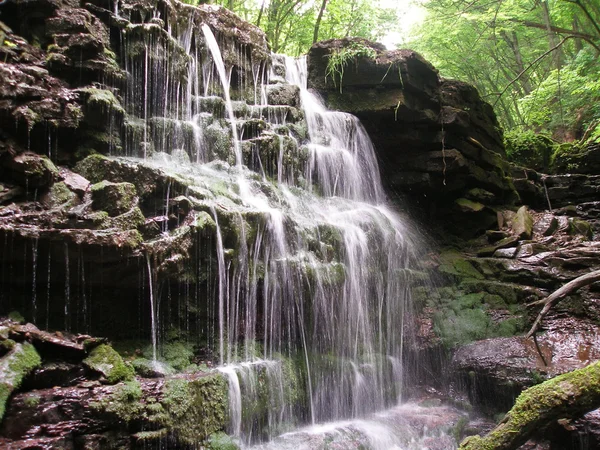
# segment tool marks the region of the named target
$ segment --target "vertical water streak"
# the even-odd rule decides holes
[[[35,237],[33,242],[32,249],[32,320],[34,324],[37,322],[37,270],[38,248],[38,244],[39,238]]]
[[[226,282],[225,278],[226,274],[225,267],[223,242],[217,214],[213,206],[212,211],[216,226],[216,233],[217,241],[216,245],[218,266],[218,303],[219,349],[219,363],[222,367],[225,361],[224,341],[225,339],[225,305],[227,298],[225,290],[226,288]]]
[[[151,334],[152,344],[153,358],[153,362],[156,366],[157,360],[157,351],[158,341],[157,337],[158,331],[158,326],[157,309],[155,304],[154,289],[154,284],[152,274],[152,267],[151,263],[150,254],[146,252],[146,261],[148,276],[149,298],[150,302],[151,322]]]
[[[69,255],[69,250],[68,245],[65,241],[64,245],[65,259],[65,286],[64,321],[64,326],[66,331],[70,331],[70,278]]]
[[[230,123],[232,134],[233,144],[235,155],[236,166],[241,166],[243,162],[242,159],[241,148],[238,135],[237,124],[230,95],[230,85],[229,78],[226,73],[224,64],[219,46],[210,27],[203,23],[202,30],[207,44],[210,51],[222,85],[226,104],[226,108]]]

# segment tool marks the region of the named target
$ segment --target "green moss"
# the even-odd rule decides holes
[[[109,166],[110,160],[106,157],[99,154],[92,154],[75,165],[74,171],[87,179],[92,183],[97,183],[107,178],[109,171],[108,164]]]
[[[484,279],[484,275],[477,270],[460,252],[453,250],[449,250],[441,253],[440,256],[440,262],[439,271],[444,274],[452,276],[456,279],[462,279],[466,278],[473,279]]]
[[[483,292],[500,297],[508,305],[516,304],[519,300],[520,297],[525,298],[532,293],[523,289],[523,287],[515,284],[492,281],[482,280],[466,279],[461,282],[460,289],[468,293],[479,292]],[[492,297],[496,303],[498,300]]]
[[[112,216],[117,216],[125,213],[133,208],[137,201],[135,186],[131,183],[126,182],[114,183],[104,180],[91,186],[92,204],[95,210],[107,211]]]
[[[518,439],[529,435],[554,420],[568,416],[571,410],[576,413],[580,411],[588,411],[597,407],[597,400],[600,389],[600,361],[586,367],[556,377],[527,389],[520,394],[514,405],[497,427],[484,437],[474,436],[465,439],[461,444],[460,449],[469,450],[493,450],[499,448],[517,448],[520,443]]]
[[[123,214],[119,215],[115,217],[109,217],[107,213],[103,211],[100,213],[106,213],[106,219],[101,223],[101,228],[116,228],[124,230],[136,229],[144,225],[146,218],[138,207],[135,207]]]
[[[84,88],[79,90],[87,97],[85,101],[88,108],[99,108],[105,112],[113,111],[122,114],[126,114],[120,103],[110,90],[93,88]]]
[[[64,182],[53,183],[44,201],[49,207],[56,207],[64,204],[75,199],[77,195],[71,191]]]
[[[583,236],[588,239],[592,239],[593,235],[593,231],[592,227],[589,222],[578,218],[569,218],[568,225],[568,235],[579,235]]]
[[[8,318],[14,322],[21,324],[23,324],[25,323],[25,319],[22,314],[18,311],[12,311],[8,314]]]
[[[451,348],[488,337],[492,323],[490,318],[480,309],[467,309],[456,312],[451,310],[443,312],[439,312],[434,315],[434,330],[446,347]]]
[[[464,198],[460,198],[455,200],[456,205],[460,208],[461,211],[466,212],[478,212],[484,209],[486,205]]]
[[[537,134],[532,131],[515,131],[504,134],[507,157],[508,160],[522,166],[537,170],[544,170],[548,168],[554,151],[554,143],[550,137],[542,134]]]
[[[189,380],[183,379],[172,379],[165,382],[164,393],[161,403],[166,413],[164,426],[175,432],[179,441],[187,445],[198,445],[207,439],[209,435],[223,430],[226,424],[228,407],[227,383],[221,375],[216,374]]]
[[[13,391],[19,388],[25,376],[41,364],[41,358],[31,343],[26,342],[21,344],[16,344],[12,350],[0,360],[0,422],[4,415],[7,402]]]
[[[116,386],[114,391],[110,395],[99,402],[93,403],[90,406],[96,410],[112,414],[116,416],[121,420],[125,422],[130,422],[138,418],[143,412],[144,408],[141,402],[142,396],[142,390],[140,384],[137,380],[130,380]]]
[[[109,384],[114,384],[118,382],[133,379],[134,375],[134,371],[132,367],[126,364],[118,353],[109,345],[105,344],[101,344],[92,350],[87,358],[83,362],[87,367],[103,375]]]
[[[465,429],[469,421],[467,417],[463,416],[461,416],[456,424],[452,429],[452,435],[453,435],[455,439],[457,444],[460,443],[464,435]]]
[[[23,401],[26,407],[31,408],[33,408],[39,405],[41,399],[40,396],[34,393],[30,393],[25,397]]]
[[[239,447],[234,439],[230,436],[222,432],[218,432],[210,435],[208,439],[208,444],[207,448],[211,450],[239,450]]]

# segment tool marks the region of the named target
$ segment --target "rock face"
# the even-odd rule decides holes
[[[160,379],[134,378],[132,364],[124,361],[118,353],[102,339],[93,338],[87,335],[75,335],[42,331],[30,323],[21,325],[9,320],[0,321],[0,344],[3,349],[10,344],[12,349],[0,358],[2,393],[0,408],[2,423],[0,429],[0,447],[12,449],[50,448],[73,449],[93,445],[97,449],[136,448],[167,444],[173,447],[198,446],[207,441],[211,434],[222,432],[226,424],[227,412],[227,383],[222,375],[199,371],[191,375],[168,376]],[[8,412],[3,414],[7,395],[18,387],[25,387],[22,392],[12,396]],[[57,363],[58,357],[69,361]]]
[[[398,195],[423,211],[432,218],[456,222],[455,232],[467,234],[484,230],[493,223],[495,215],[490,207],[514,202],[519,198],[508,176],[510,165],[503,160],[504,150],[501,131],[491,106],[484,102],[472,86],[457,81],[440,79],[436,70],[418,54],[410,50],[387,51],[381,46],[367,41],[342,39],[321,42],[314,45],[308,55],[309,87],[319,92],[329,107],[354,114],[359,117],[373,141],[380,161],[383,181],[389,192]],[[342,68],[330,66],[336,55],[342,54],[352,47],[357,55],[347,59]],[[476,203],[465,206],[465,200]]]
[[[8,448],[93,448],[164,446],[183,448],[204,445],[208,434],[224,429],[226,385],[222,377],[201,373],[172,375],[193,366],[190,358],[213,362],[220,269],[232,275],[251,250],[241,244],[268,227],[271,211],[255,211],[242,201],[233,173],[232,127],[240,133],[239,149],[250,187],[264,198],[286,205],[289,200],[268,179],[293,180],[299,187],[308,184],[305,167],[310,163],[306,125],[298,88],[282,82],[285,65],[281,57],[269,55],[264,33],[226,11],[207,5],[193,7],[168,0],[134,1],[11,0],[1,5],[4,35],[0,51],[0,315],[17,308],[40,327],[85,333],[92,331],[114,339],[151,338],[151,328],[158,329],[174,355],[168,367],[157,366],[147,351],[135,346],[130,365],[101,339],[43,331],[30,324],[10,324],[10,337],[0,324],[2,364],[8,365],[26,350],[30,357],[25,365],[2,381],[2,402],[11,395],[0,443]],[[316,44],[309,55],[309,84],[323,95],[328,105],[357,115],[374,140],[388,192],[405,199],[426,216],[443,222],[447,231],[481,238],[461,253],[453,249],[432,258],[442,287],[430,293],[416,281],[413,291],[421,314],[419,349],[439,357],[439,347],[460,348],[453,359],[454,381],[465,388],[474,404],[492,409],[507,407],[518,391],[542,378],[569,370],[598,358],[598,292],[593,286],[571,296],[543,321],[546,334],[538,339],[544,356],[536,355],[530,342],[514,336],[525,330],[529,316],[525,306],[582,273],[599,268],[597,242],[591,241],[600,224],[597,175],[547,176],[508,165],[503,159],[502,136],[492,110],[470,85],[440,78],[434,68],[416,53],[405,50],[390,52],[370,42],[341,40]],[[317,270],[326,273],[325,291],[345,281],[335,257],[342,238],[334,227],[297,231],[312,256],[318,256],[300,282],[310,286]],[[203,25],[208,25],[218,40],[231,85],[232,111],[227,110],[218,71],[212,66]],[[297,366],[288,365],[285,373],[293,408],[303,401],[297,390],[303,381]],[[357,53],[342,70],[327,68],[328,57],[349,47]],[[261,411],[255,424],[260,428],[270,419],[265,393],[261,391]],[[537,212],[527,207],[506,209],[518,200],[518,195],[537,211],[552,203],[552,212]],[[266,272],[257,250],[252,273],[263,280]],[[200,170],[190,169],[190,161],[212,161]],[[259,323],[264,313],[261,301],[252,312]],[[197,94],[183,102],[182,86]],[[260,343],[266,330],[258,328],[252,338]],[[272,71],[264,92],[256,90]],[[240,340],[246,338],[242,327],[233,331]],[[270,105],[255,105],[262,93]],[[195,113],[183,119],[179,112],[187,108]],[[144,162],[113,156],[146,157]],[[490,389],[498,402],[490,406]],[[237,293],[259,289],[248,285]]]

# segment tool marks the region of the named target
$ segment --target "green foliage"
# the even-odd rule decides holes
[[[213,450],[237,450],[240,448],[236,443],[234,439],[228,435],[222,432],[213,433],[213,434],[209,436],[208,443],[208,449]]]
[[[591,122],[600,118],[600,64],[591,50],[586,48],[582,50],[570,61],[563,67],[551,71],[532,92],[520,99],[519,103],[525,126],[547,129],[561,137],[570,140],[580,136]]]
[[[508,160],[522,166],[536,170],[548,170],[553,152],[554,147],[554,143],[550,137],[544,134],[539,134],[532,131],[524,131],[514,130],[505,134],[505,145]]]
[[[559,141],[579,139],[590,124],[599,117],[600,69],[597,54],[600,43],[600,12],[590,1],[570,2],[563,0],[530,3],[517,0],[506,0],[499,2],[452,0],[429,0],[420,3],[428,12],[427,20],[414,30],[408,46],[420,52],[438,68],[443,76],[460,79],[474,84],[486,100],[493,104],[503,126],[507,129],[532,130],[549,134]],[[592,131],[600,135],[596,125]]]
[[[235,12],[244,19],[262,28],[265,32],[274,52],[290,54],[296,56],[307,53],[313,43],[314,29],[322,2],[311,0],[271,0],[267,2],[250,2],[242,0],[218,0],[217,3]],[[322,40],[352,36],[376,41],[396,26],[398,18],[395,9],[386,7],[380,0],[328,0],[319,28],[318,40]]]
[[[358,41],[352,41],[346,46],[338,49],[331,53],[329,56],[326,72],[326,77],[331,77],[335,85],[339,82],[340,94],[342,91],[342,87],[344,71],[347,65],[351,62],[355,62],[361,57],[373,59],[377,56],[376,50]]]

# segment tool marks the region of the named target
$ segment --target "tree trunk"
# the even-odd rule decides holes
[[[546,27],[548,39],[549,49],[556,48],[558,43],[557,37],[552,28],[552,25],[549,8],[547,0],[540,2],[542,10],[542,15],[545,27]],[[553,62],[554,68],[559,69],[562,65],[562,49],[557,48],[555,53],[553,55]]]
[[[600,361],[583,368],[559,376],[523,391],[516,401],[514,406],[506,415],[499,425],[484,437],[476,436],[467,437],[461,444],[460,450],[514,450],[526,442],[533,434],[544,426],[553,421],[564,418],[577,418],[600,406]]]
[[[319,30],[322,17],[326,9],[327,1],[329,0],[323,0],[319,12],[314,28],[313,40],[313,44],[317,42],[318,40]]]

